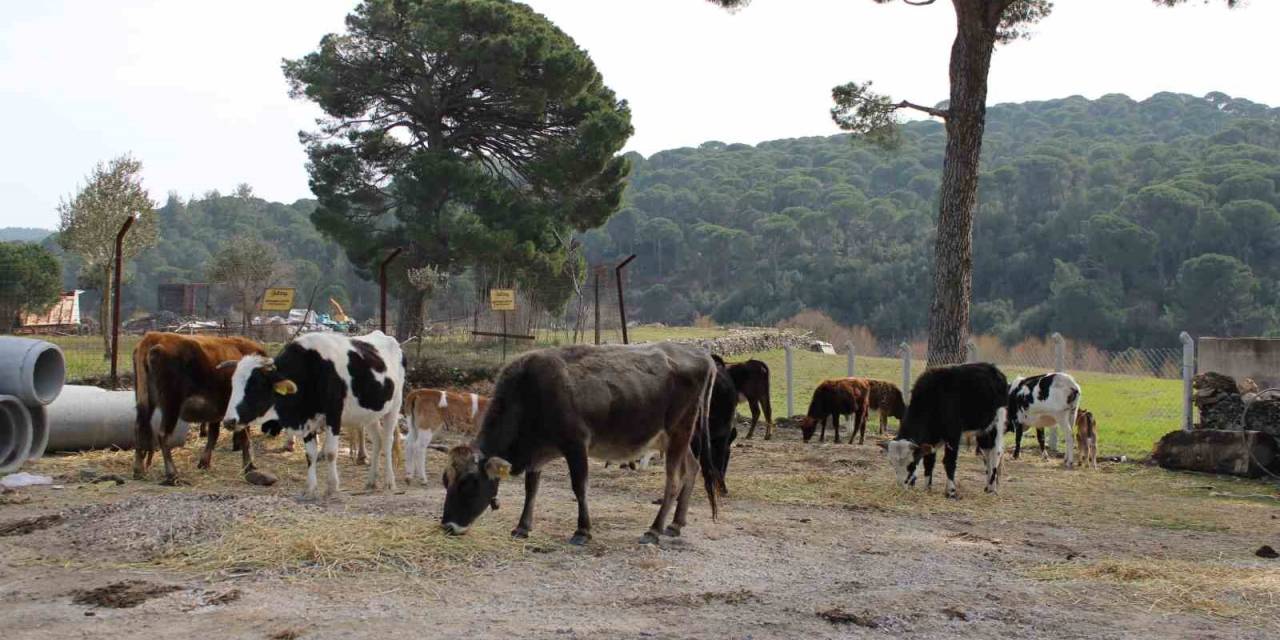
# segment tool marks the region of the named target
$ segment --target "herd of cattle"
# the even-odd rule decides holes
[[[665,482],[656,517],[641,541],[654,544],[661,535],[678,536],[687,522],[688,502],[700,471],[714,520],[737,430],[733,421],[739,401],[746,400],[751,410],[750,439],[763,410],[766,441],[773,433],[768,366],[756,359],[731,364],[697,346],[672,343],[562,347],[525,353],[501,369],[491,397],[433,389],[407,390],[405,358],[396,339],[376,331],[360,337],[318,332],[297,337],[273,358],[259,344],[247,339],[148,333],[134,350],[137,410],[134,477],[143,478],[158,442],[165,465],[166,484],[178,480],[168,443],[179,419],[201,424],[207,441],[197,466],[207,468],[221,429],[229,429],[242,456],[246,477],[256,472],[247,430],[255,425],[270,436],[284,432],[303,441],[307,463],[306,500],[319,498],[317,475],[323,466],[326,498],[338,491],[337,457],[339,434],[353,435],[352,452],[371,447],[366,489],[377,489],[379,470],[386,488],[395,491],[392,449],[403,433],[406,482],[427,484],[426,455],[435,431],[446,429],[472,434],[472,442],[450,448],[442,477],[445,493],[441,524],[448,533],[461,534],[487,509],[496,509],[499,483],[511,475],[524,475],[525,501],[513,536],[528,536],[543,465],[564,458],[578,507],[578,527],[570,541],[580,545],[591,538],[591,526],[586,497],[589,458],[628,464],[660,454],[665,466]],[[878,411],[882,435],[891,416],[901,421],[895,439],[880,443],[901,486],[915,486],[922,462],[925,487],[930,487],[937,451],[942,448],[948,497],[957,497],[955,470],[963,434],[972,433],[986,470],[986,491],[998,491],[1004,432],[1015,431],[1014,459],[1019,456],[1023,431],[1034,427],[1044,457],[1044,428],[1057,425],[1076,437],[1067,439],[1067,467],[1074,465],[1073,443],[1095,468],[1097,424],[1080,406],[1080,386],[1065,372],[1009,380],[992,364],[969,364],[929,369],[913,384],[908,405],[901,390],[889,382],[859,378],[830,379],[819,384],[799,425],[806,443],[817,430],[822,443],[829,421],[839,442],[841,416],[852,418],[849,441],[863,441],[869,412]],[[158,429],[151,423],[154,412],[161,412]]]

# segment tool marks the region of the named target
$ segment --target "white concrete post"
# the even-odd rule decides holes
[[[793,348],[789,345],[784,348],[785,354],[786,401],[787,415],[789,417],[795,415],[794,410],[793,369]]]
[[[847,354],[847,375],[852,378],[855,374],[855,360],[856,358],[855,347],[852,341],[846,342]]]
[[[911,352],[910,345],[905,341],[899,344],[899,350],[902,360],[902,385],[901,389],[904,396],[904,400],[910,401],[909,397],[912,379],[911,374]]]
[[[971,338],[966,342],[966,363],[974,363],[978,362],[978,350],[976,341]]]
[[[1192,384],[1196,369],[1195,354],[1195,340],[1184,330],[1179,336],[1183,346],[1182,378],[1183,382],[1183,422],[1182,427],[1184,431],[1192,431],[1193,425]]]

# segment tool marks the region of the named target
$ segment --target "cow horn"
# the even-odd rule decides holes
[[[500,457],[494,456],[488,459],[485,464],[485,474],[491,478],[496,479],[504,479],[508,477],[511,467],[511,463]]]
[[[226,360],[218,364],[216,368],[219,370],[224,370],[230,368],[235,368],[239,361],[237,360]]]

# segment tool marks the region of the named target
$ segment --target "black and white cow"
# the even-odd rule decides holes
[[[1058,426],[1066,435],[1066,466],[1071,469],[1074,464],[1074,428],[1081,397],[1081,390],[1078,384],[1069,374],[1057,372],[1016,379],[1010,389],[1007,409],[1009,425],[1006,429],[1015,431],[1014,460],[1019,457],[1022,437],[1025,429],[1035,428],[1042,458],[1047,458],[1045,447],[1044,428]]]
[[[366,489],[375,489],[379,466],[384,470],[388,490],[395,491],[392,451],[403,395],[405,364],[399,343],[393,338],[377,331],[364,336],[352,337],[334,333],[310,333],[293,340],[273,359],[262,356],[247,356],[235,363],[231,395],[223,425],[235,430],[273,411],[276,423],[264,425],[264,431],[274,435],[283,430],[302,437],[308,460],[306,499],[316,498],[316,464],[327,461],[326,496],[331,496],[339,490],[336,464],[339,435],[344,424],[361,426],[370,440],[373,463],[369,468]],[[317,453],[319,435],[324,435],[323,449]]]
[[[998,492],[1000,459],[1002,455],[1006,405],[1009,397],[1009,388],[1006,376],[993,364],[975,363],[930,369],[918,378],[911,391],[911,402],[906,411],[897,438],[885,445],[889,460],[898,481],[903,487],[915,486],[916,466],[923,457],[926,487],[930,489],[937,449],[945,447],[943,462],[948,479],[946,492],[947,498],[957,498],[955,471],[961,437],[964,432],[976,431],[979,454],[984,460],[987,482],[985,491]]]

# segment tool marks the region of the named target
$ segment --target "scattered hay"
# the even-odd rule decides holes
[[[236,521],[249,515],[278,510],[294,511],[305,508],[288,499],[270,496],[240,496],[221,494],[193,494],[176,492],[162,497],[151,495],[135,496],[118,502],[75,508],[64,513],[68,523],[69,546],[75,549],[90,550],[98,557],[111,557],[126,561],[145,562],[185,547],[218,538]]]
[[[296,640],[304,635],[305,631],[299,628],[291,628],[276,632],[267,637],[271,640]]]
[[[665,606],[698,607],[718,603],[733,605],[742,605],[760,601],[758,597],[753,591],[745,589],[723,592],[712,592],[676,594],[637,599],[631,600],[634,604],[642,606]]]
[[[358,572],[394,572],[427,579],[437,579],[452,571],[509,562],[548,546],[545,542],[514,540],[504,532],[477,527],[465,536],[444,535],[437,523],[419,516],[385,516],[293,509],[262,512],[239,519],[218,536],[201,543],[180,548],[161,559],[161,563],[176,568],[212,572],[232,570],[261,571],[331,577]]]
[[[65,519],[61,514],[52,514],[31,518],[27,518],[0,524],[0,537],[23,535],[31,533],[35,531],[46,529],[60,523]]]
[[[861,614],[849,612],[839,607],[816,612],[818,616],[833,624],[852,624],[867,628],[878,628],[880,623],[865,612]]]
[[[115,583],[102,587],[86,590],[77,590],[72,593],[74,604],[106,608],[114,608],[119,609],[135,607],[150,599],[183,589],[175,585],[159,585],[136,580],[130,580]]]
[[[1280,570],[1251,567],[1225,563],[1160,560],[1107,559],[1092,563],[1059,563],[1034,567],[1028,571],[1030,576],[1038,580],[1112,584],[1142,606],[1177,612],[1194,611],[1221,618],[1253,619],[1273,627],[1280,618]]]

